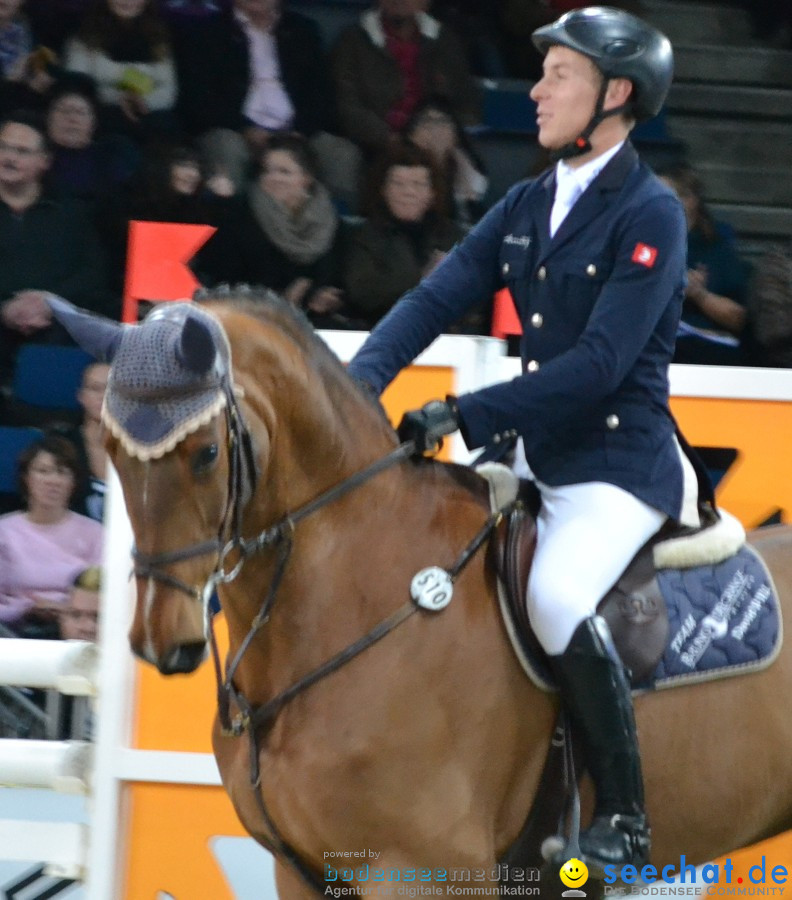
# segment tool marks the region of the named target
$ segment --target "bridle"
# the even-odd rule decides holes
[[[241,535],[242,513],[256,486],[257,474],[251,437],[232,389],[227,387],[226,419],[230,462],[228,500],[217,537],[187,547],[158,554],[133,553],[135,575],[157,581],[180,590],[195,600],[202,599],[207,609],[209,597],[218,585],[233,582],[252,555],[270,548],[277,550],[274,574],[263,602],[238,650],[223,672],[212,620],[208,615],[208,628],[218,692],[218,716],[223,737],[249,736],[250,784],[271,835],[266,841],[269,850],[292,866],[303,881],[318,893],[323,894],[326,886],[282,836],[271,816],[261,793],[257,734],[263,727],[271,725],[275,717],[290,700],[345,664],[383,638],[419,610],[418,602],[411,598],[366,634],[262,705],[254,708],[235,687],[234,676],[253,639],[268,620],[292,550],[294,530],[301,521],[355,489],[381,472],[415,455],[415,444],[408,441],[331,487],[248,540]],[[217,560],[202,593],[164,570],[164,566],[211,553],[217,554]],[[490,516],[447,572],[452,583],[508,512],[506,508]],[[226,562],[233,552],[240,554],[231,569],[226,569]],[[232,717],[232,705],[240,711]]]
[[[258,479],[258,474],[251,436],[232,389],[226,388],[227,402],[225,406],[229,457],[229,482],[226,505],[217,536],[186,547],[155,554],[146,554],[134,549],[132,554],[134,562],[133,574],[137,577],[148,578],[176,589],[196,600],[211,594],[217,586],[235,580],[248,558],[267,548],[281,545],[289,538],[300,521],[354,489],[380,472],[414,455],[414,446],[411,441],[401,445],[390,453],[335,485],[251,538],[243,538],[241,531],[242,514],[248,501],[254,494]],[[167,566],[207,554],[217,554],[217,560],[202,592],[162,569]],[[236,551],[240,556],[230,569],[226,569],[227,560]]]
[[[182,548],[155,554],[146,554],[134,549],[132,554],[134,562],[133,574],[137,577],[153,580],[178,590],[195,600],[202,600],[203,592],[165,571],[164,567],[196,557],[217,553],[217,560],[210,578],[213,590],[216,584],[234,580],[245,558],[246,542],[241,535],[241,520],[244,507],[255,491],[258,475],[251,437],[232,386],[227,380],[223,385],[226,398],[225,413],[228,440],[229,474],[226,505],[216,537]],[[236,548],[242,551],[240,559],[230,572],[225,569],[227,559]]]

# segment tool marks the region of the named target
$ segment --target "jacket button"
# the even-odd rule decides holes
[[[615,414],[609,414],[606,419],[606,424],[609,429],[614,430],[618,428],[620,424],[619,416]]]
[[[495,434],[492,439],[493,443],[497,444],[501,442],[501,435],[499,434]]]
[[[589,264],[586,269],[586,274],[592,277],[597,274],[597,267],[593,264]]]
[[[539,370],[540,364],[535,360],[530,360],[526,366],[526,372],[533,373]]]
[[[547,271],[545,266],[541,266],[537,272],[537,278],[542,281],[546,279],[547,275]]]
[[[537,312],[532,315],[530,321],[531,325],[535,328],[541,328],[543,324],[543,318],[542,314]]]
[[[502,271],[504,275],[508,275],[508,274],[510,270],[510,265],[507,261],[507,263],[504,263],[502,267]]]

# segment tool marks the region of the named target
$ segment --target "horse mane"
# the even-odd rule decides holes
[[[349,376],[344,365],[317,334],[313,326],[303,312],[271,289],[247,284],[240,284],[198,289],[192,299],[201,305],[217,304],[216,308],[237,312],[266,323],[273,325],[283,332],[311,358],[322,376],[333,376],[324,380],[327,387],[336,386],[341,389],[352,389],[376,408],[378,402]]]
[[[334,385],[340,397],[343,390],[351,390],[364,399],[379,415],[387,420],[387,416],[378,399],[349,376],[344,365],[317,334],[313,326],[303,312],[271,289],[245,284],[233,285],[223,285],[209,289],[203,288],[196,291],[193,300],[201,305],[217,304],[221,307],[273,325],[285,333],[314,360],[321,375],[331,375],[335,377],[322,379],[329,390]],[[441,471],[452,480],[484,502],[488,502],[488,490],[486,481],[469,466],[426,458],[414,459],[415,468],[432,467]]]
[[[430,458],[420,458],[415,460],[416,466],[431,466],[438,467],[454,482],[472,494],[486,506],[489,502],[489,490],[487,481],[469,465]]]

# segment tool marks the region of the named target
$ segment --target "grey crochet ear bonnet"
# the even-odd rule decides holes
[[[231,352],[226,335],[217,320],[201,308],[190,303],[165,303],[155,308],[139,326],[129,328],[123,336],[111,369],[102,415],[107,426],[129,454],[142,460],[158,458],[171,450],[188,435],[209,422],[227,405],[225,386],[230,382]]]
[[[231,386],[231,351],[227,337],[218,320],[203,308],[190,302],[171,302],[159,304],[139,325],[123,325],[85,313],[60,298],[50,297],[49,302],[54,314],[80,345],[98,358],[112,363],[102,414],[105,424],[130,455],[144,461],[162,457],[187,436],[213,419],[227,404]]]

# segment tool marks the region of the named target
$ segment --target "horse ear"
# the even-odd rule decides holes
[[[194,316],[188,315],[185,319],[180,342],[176,352],[178,361],[188,370],[199,375],[207,374],[214,364],[217,352],[213,336],[206,323]]]
[[[117,322],[88,312],[51,293],[46,299],[54,317],[61,324],[80,347],[100,361],[110,363],[115,355],[126,327]]]

